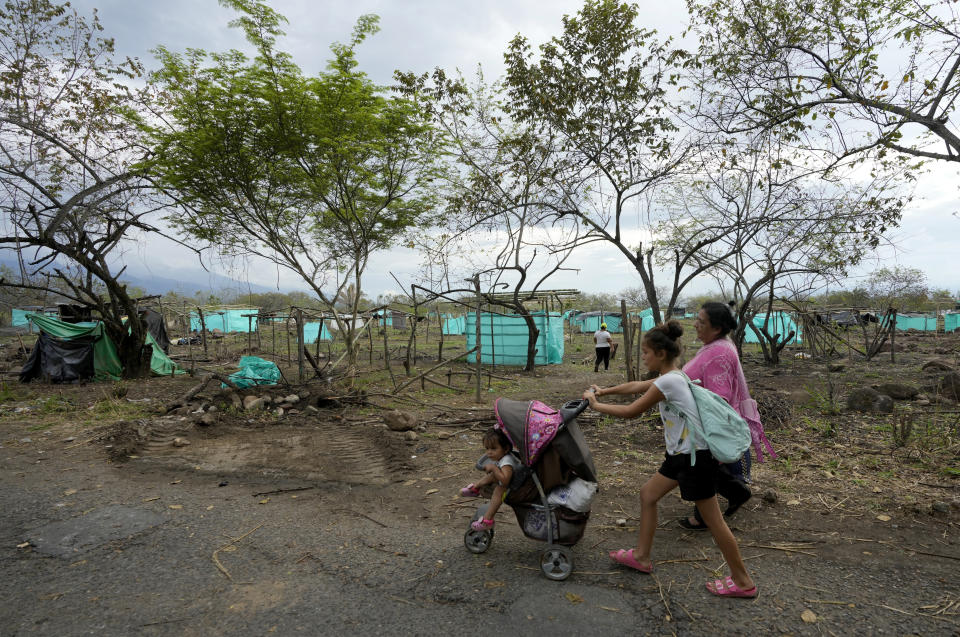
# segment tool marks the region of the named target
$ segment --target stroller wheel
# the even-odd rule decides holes
[[[554,545],[546,549],[541,553],[540,564],[541,570],[546,577],[551,580],[560,581],[567,579],[573,570],[573,560],[570,550],[565,547]]]
[[[492,542],[494,534],[493,529],[489,530],[477,531],[469,527],[464,536],[464,543],[467,549],[471,552],[477,554],[483,553],[488,550]]]

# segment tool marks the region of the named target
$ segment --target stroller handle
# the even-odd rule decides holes
[[[589,405],[589,401],[583,399],[567,401],[559,410],[562,416],[563,422],[567,423],[573,420],[583,412]]]

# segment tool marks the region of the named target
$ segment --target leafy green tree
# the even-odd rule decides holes
[[[0,9],[0,212],[0,250],[16,253],[20,269],[17,277],[2,280],[3,285],[56,294],[65,300],[97,310],[118,350],[126,374],[134,376],[150,367],[143,348],[146,330],[137,318],[136,294],[122,282],[124,268],[117,266],[116,252],[128,241],[155,230],[148,221],[156,206],[146,196],[152,186],[143,176],[141,161],[146,155],[139,130],[140,101],[127,85],[142,74],[139,65],[131,60],[113,61],[114,40],[102,37],[96,14],[89,21],[66,4],[45,0],[7,0]]]
[[[299,275],[333,317],[345,339],[348,364],[354,368],[360,332],[355,318],[361,302],[363,277],[371,254],[391,246],[409,231],[427,223],[434,204],[430,183],[435,174],[437,139],[425,113],[414,100],[389,95],[358,70],[354,49],[377,30],[376,16],[361,16],[349,43],[332,45],[333,56],[326,71],[306,78],[288,55],[276,48],[285,19],[263,3],[252,0],[220,0],[241,13],[230,25],[241,28],[258,53],[251,61],[239,51],[209,54],[193,48],[181,55],[162,48],[156,51],[163,67],[153,76],[165,100],[168,126],[155,129],[158,175],[183,202],[185,212],[169,219],[185,236],[214,245],[226,253],[260,256]],[[352,285],[354,294],[343,294]]]
[[[552,162],[552,172],[545,176],[551,185],[551,200],[542,203],[551,207],[557,224],[573,218],[584,230],[574,238],[576,245],[602,241],[622,255],[638,272],[657,321],[662,317],[653,257],[656,247],[639,239],[647,232],[655,232],[661,221],[656,212],[647,208],[648,198],[666,178],[683,168],[693,143],[682,135],[673,116],[669,88],[678,81],[684,56],[658,40],[654,31],[638,27],[638,6],[611,0],[588,0],[576,15],[563,17],[563,33],[541,46],[536,57],[525,38],[517,35],[506,52],[508,103],[512,117],[556,138],[557,156]]]
[[[822,152],[829,165],[852,156],[862,160],[867,154],[882,158],[890,150],[901,158],[918,157],[960,163],[960,135],[956,111],[960,89],[960,20],[956,2],[949,0],[688,0],[695,35],[701,45],[692,71],[699,71],[699,87],[704,93],[699,112],[714,126],[729,133],[772,129],[811,155]]]
[[[901,311],[913,311],[920,310],[928,298],[930,292],[927,282],[926,275],[921,269],[899,265],[892,268],[883,267],[873,272],[868,279],[867,286],[873,301],[880,308],[893,307]]]
[[[505,111],[503,90],[499,84],[487,85],[480,72],[474,85],[468,86],[461,76],[450,80],[439,68],[433,75],[433,85],[427,89],[425,77],[397,74],[409,93],[430,97],[433,118],[448,140],[446,153],[457,165],[446,174],[445,236],[460,249],[459,256],[480,286],[479,295],[485,303],[518,315],[524,320],[528,334],[525,372],[534,370],[539,332],[530,308],[549,279],[558,272],[571,269],[564,266],[576,243],[577,224],[549,224],[553,209],[548,202],[555,198],[555,190],[549,178],[555,173],[555,139],[547,132],[538,130],[528,122],[517,122]]]

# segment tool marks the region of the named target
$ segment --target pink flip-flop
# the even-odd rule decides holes
[[[730,576],[728,576],[724,579],[720,579],[706,582],[706,587],[714,595],[725,597],[748,598],[756,598],[758,594],[758,590],[756,586],[750,589],[744,590],[737,586]]]
[[[644,573],[651,573],[653,567],[652,563],[646,566],[639,563],[633,556],[633,549],[621,549],[617,551],[610,551],[609,555],[612,560],[618,563],[629,567]]]

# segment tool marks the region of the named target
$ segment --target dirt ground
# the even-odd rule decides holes
[[[269,390],[276,398],[295,392],[319,407],[284,412],[220,409],[205,427],[190,413],[163,417],[164,407],[198,382],[188,377],[67,386],[5,384],[0,389],[0,557],[2,561],[0,635],[470,634],[506,630],[519,634],[640,634],[951,635],[960,632],[960,586],[956,578],[960,549],[960,407],[929,393],[897,403],[895,414],[861,414],[844,411],[844,397],[854,388],[894,381],[924,388],[944,372],[920,371],[923,363],[936,358],[956,368],[960,335],[898,335],[897,361],[811,361],[788,353],[781,367],[765,367],[754,354],[744,360],[751,390],[767,408],[767,432],[780,458],[753,465],[754,498],[729,521],[761,593],[757,600],[716,599],[706,592],[704,582],[726,572],[708,532],[686,531],[676,523],[691,507],[672,494],[661,503],[653,576],[612,565],[606,552],[634,543],[639,488],[663,458],[663,438],[654,413],[632,421],[616,421],[587,412],[580,419],[602,480],[583,539],[573,548],[574,572],[565,582],[548,581],[539,571],[542,544],[523,536],[508,506],[499,512],[493,546],[478,556],[464,549],[463,533],[481,500],[458,497],[458,489],[479,476],[473,465],[482,452],[480,433],[491,423],[493,398],[537,399],[556,406],[579,396],[592,381],[607,386],[623,381],[623,360],[594,375],[585,336],[568,344],[567,362],[528,374],[498,370],[480,406],[469,392],[417,386],[398,400],[385,395],[386,376],[366,384],[368,405],[350,404],[343,388],[318,382]],[[380,407],[399,407],[420,420],[415,435],[387,430]],[[905,424],[913,430],[900,445],[893,433]],[[216,388],[201,393],[213,402]]]

